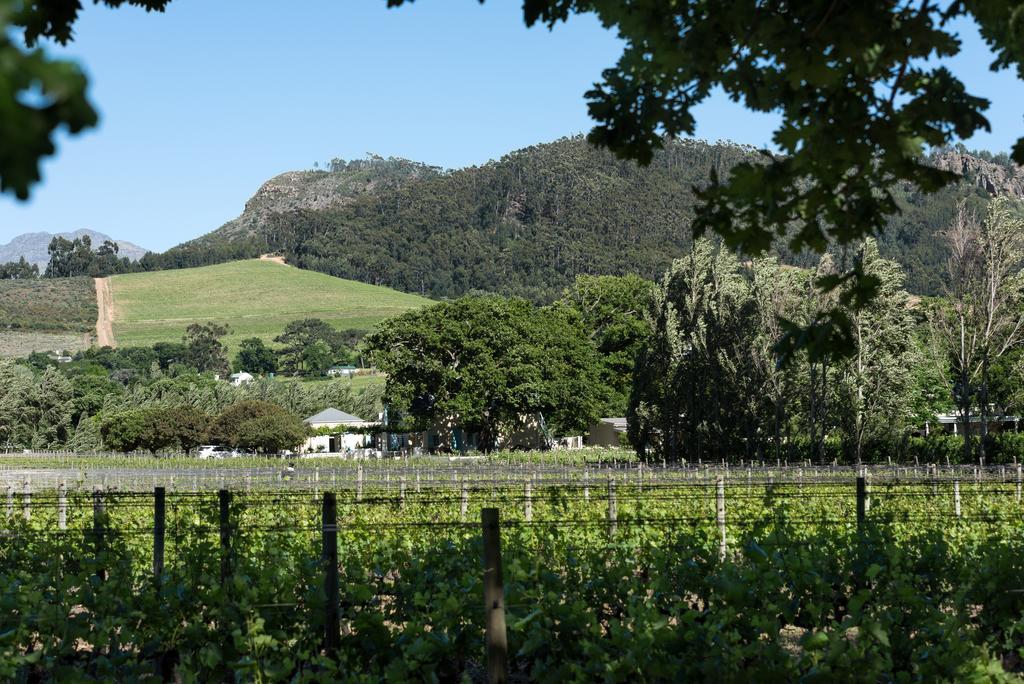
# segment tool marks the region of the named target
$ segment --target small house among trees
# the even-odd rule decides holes
[[[341,453],[367,447],[371,436],[363,431],[351,431],[354,429],[367,428],[373,423],[334,408],[328,408],[305,419],[305,423],[316,433],[307,439],[302,448],[303,452],[316,452]]]
[[[229,377],[229,381],[232,385],[237,387],[251,382],[255,379],[250,373],[243,371],[232,373]]]

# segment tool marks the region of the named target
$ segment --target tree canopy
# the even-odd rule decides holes
[[[558,304],[574,311],[580,318],[601,360],[601,379],[608,396],[601,410],[602,416],[623,416],[628,406],[636,357],[649,338],[652,328],[648,315],[655,296],[656,284],[634,275],[622,276],[579,276],[571,287],[567,288]]]
[[[481,433],[484,450],[497,444],[501,432],[538,413],[549,428],[562,434],[582,431],[597,417],[603,393],[599,376],[599,361],[578,317],[558,308],[538,308],[521,299],[492,296],[469,296],[394,317],[366,339],[366,349],[378,368],[388,374],[385,397],[394,409],[408,413],[421,428],[433,421],[454,418],[464,427]]]

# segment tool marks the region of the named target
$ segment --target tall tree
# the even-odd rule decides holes
[[[436,420],[455,418],[464,428],[481,433],[483,449],[494,449],[502,433],[528,416],[540,414],[548,427],[561,435],[582,432],[597,417],[603,392],[599,380],[600,362],[578,319],[559,308],[537,308],[523,300],[489,296],[470,296],[407,313],[387,321],[364,342],[377,367],[387,373],[386,400],[396,409],[407,411],[421,428]]]
[[[961,202],[953,222],[944,235],[949,247],[947,306],[939,309],[933,320],[934,327],[944,340],[950,354],[955,375],[954,393],[964,436],[964,461],[970,460],[972,450],[970,424],[975,404],[980,411],[981,439],[978,446],[980,457],[984,458],[989,415],[989,388],[992,363],[1024,343],[1024,312],[1021,302],[1024,291],[1024,224],[1019,207],[1004,199],[998,198],[990,204],[983,223]]]
[[[944,234],[950,253],[947,263],[946,303],[931,318],[936,331],[943,340],[949,353],[955,378],[953,394],[961,422],[961,433],[963,437],[963,461],[970,461],[971,445],[970,421],[976,393],[974,384],[980,368],[978,331],[980,327],[981,307],[978,284],[981,280],[980,231],[976,216],[961,202],[953,221]]]
[[[912,415],[910,393],[914,381],[912,370],[920,361],[914,334],[915,325],[908,293],[902,289],[905,277],[899,263],[879,257],[877,242],[870,238],[862,244],[857,256],[864,274],[877,280],[877,296],[866,306],[850,313],[853,325],[854,354],[839,368],[841,389],[845,399],[841,423],[852,458],[859,464],[863,461],[865,443],[875,437],[899,435]]]
[[[260,338],[244,338],[239,344],[239,348],[232,367],[237,371],[245,371],[258,374],[272,373],[277,371],[277,356]]]
[[[757,424],[740,392],[744,373],[750,371],[750,347],[756,315],[748,283],[737,260],[731,253],[707,240],[698,240],[689,255],[677,260],[666,276],[655,305],[653,337],[638,358],[629,414],[629,437],[643,458],[649,447],[667,460],[690,459],[719,459],[748,448],[752,426]]]
[[[183,337],[186,363],[200,372],[212,372],[226,375],[230,368],[225,347],[219,340],[230,332],[230,326],[222,325],[211,321],[204,324],[193,323],[188,326]]]
[[[993,363],[1024,343],[1024,215],[1020,206],[1005,198],[997,198],[990,203],[985,220],[980,226],[979,243],[981,263],[980,295],[982,326],[980,341],[981,371],[979,393],[981,424],[980,454],[984,459],[988,430],[991,370]]]
[[[796,376],[799,371],[796,363],[780,368],[774,348],[783,333],[782,320],[797,317],[800,302],[799,295],[807,285],[808,275],[800,269],[780,265],[775,258],[761,258],[753,261],[750,266],[751,292],[758,314],[751,346],[751,368],[749,379],[753,382],[750,390],[744,393],[748,402],[767,401],[770,415],[773,456],[777,461],[782,458],[784,445],[790,442],[791,414],[801,384]],[[759,388],[758,381],[763,383]]]
[[[343,336],[328,323],[319,318],[307,318],[290,322],[282,333],[273,340],[282,346],[279,354],[281,369],[294,374],[323,372],[344,350]]]
[[[577,277],[573,285],[565,290],[559,304],[571,308],[580,316],[591,340],[602,359],[602,379],[609,395],[601,412],[606,416],[624,415],[628,405],[634,367],[637,355],[651,333],[651,326],[647,315],[654,298],[655,284],[636,275],[618,276],[596,276],[585,275]]]

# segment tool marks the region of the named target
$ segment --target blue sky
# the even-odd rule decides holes
[[[66,231],[89,227],[160,251],[215,228],[237,215],[260,184],[274,175],[335,157],[356,158],[369,153],[400,156],[451,168],[482,163],[517,148],[590,129],[583,93],[620,54],[619,42],[591,17],[575,17],[551,32],[541,26],[526,30],[517,0],[423,0],[396,10],[386,10],[384,0],[278,2],[269,0],[174,0],[164,16],[127,8],[114,11],[89,3],[77,28],[77,40],[65,50],[51,49],[80,59],[91,78],[91,95],[103,118],[95,132],[60,140],[58,155],[44,164],[44,180],[27,204],[0,195],[0,244],[27,230]],[[1008,72],[993,74],[986,69],[991,57],[968,23],[960,26],[966,49],[953,66],[972,92],[994,101],[988,115],[994,130],[966,142],[972,147],[1006,151],[1023,131],[1024,85]],[[718,96],[697,110],[698,136],[711,140],[725,139],[760,146],[769,143],[775,118],[751,113]]]

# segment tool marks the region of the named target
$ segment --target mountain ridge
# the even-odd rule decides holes
[[[107,240],[117,242],[119,249],[119,256],[126,257],[132,260],[138,260],[151,251],[125,240],[116,240],[112,237],[103,233],[89,229],[79,229],[71,232],[50,233],[46,231],[28,232],[17,235],[5,244],[0,244],[0,263],[16,261],[23,257],[29,262],[38,266],[41,272],[44,271],[50,259],[47,249],[52,239],[59,236],[71,240],[87,235],[90,237],[94,249]]]
[[[330,171],[289,172],[265,181],[236,220],[167,252],[157,268],[191,266],[221,258],[240,258],[268,252],[283,253],[294,266],[435,297],[451,297],[478,290],[520,295],[538,301],[552,300],[578,274],[618,274],[632,272],[655,279],[688,247],[696,200],[693,189],[707,183],[712,171],[725,177],[734,164],[763,158],[754,147],[687,139],[670,141],[646,168],[618,159],[574,136],[517,150],[481,165],[447,171],[394,157],[332,163]],[[925,195],[906,185],[892,190],[904,213],[893,218],[879,242],[883,255],[900,260],[908,274],[908,289],[917,294],[938,294],[942,288],[944,246],[934,236],[950,220],[956,202],[965,197],[979,211],[993,192],[1024,198],[1024,171],[1002,157],[955,148],[934,152],[928,159],[937,166],[965,176],[937,194]],[[775,250],[785,263],[808,266],[817,256],[791,253],[781,240]]]

